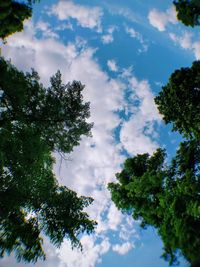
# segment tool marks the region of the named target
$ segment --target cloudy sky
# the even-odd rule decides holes
[[[84,98],[91,103],[91,114],[90,121],[94,122],[91,138],[83,138],[80,146],[63,161],[58,156],[55,171],[60,183],[65,185],[82,195],[94,197],[94,202],[86,211],[99,223],[94,234],[90,236],[85,235],[81,237],[83,252],[72,250],[67,239],[59,249],[54,248],[46,238],[44,242],[47,259],[45,263],[39,261],[35,266],[60,267],[106,267],[110,266],[143,267],[149,266],[164,267],[169,265],[160,256],[162,252],[162,243],[154,229],[141,230],[138,223],[129,216],[119,212],[111,201],[107,186],[108,182],[115,181],[115,173],[120,171],[126,157],[147,152],[151,154],[159,146],[167,148],[169,158],[173,156],[180,141],[180,136],[170,131],[171,127],[164,125],[154,103],[153,98],[167,81],[171,73],[178,68],[188,66],[196,59],[200,59],[200,34],[198,29],[191,29],[183,25],[176,20],[176,14],[172,4],[172,0],[137,0],[131,1],[117,0],[77,0],[71,1],[41,0],[40,4],[35,4],[32,19],[26,22],[24,31],[13,35],[7,39],[7,43],[2,48],[2,54],[20,69],[26,71],[33,67],[37,70],[43,83],[48,87],[49,79],[59,68],[64,82],[79,80],[85,85]],[[25,265],[21,263],[17,263],[12,255],[1,260],[0,267],[15,267],[34,266],[33,264]],[[179,267],[186,267],[187,263],[182,259]]]

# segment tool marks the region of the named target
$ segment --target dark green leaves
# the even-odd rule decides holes
[[[71,84],[63,85],[61,79],[61,75],[59,71],[51,78],[51,85],[49,88],[45,89],[39,82],[38,74],[34,71],[26,74],[18,71],[10,64],[9,64],[2,59],[0,61],[0,71],[1,75],[0,80],[0,87],[3,88],[3,92],[0,98],[2,110],[0,124],[2,127],[8,122],[31,125],[35,130],[48,145],[50,149],[65,152],[71,152],[74,146],[78,146],[81,135],[90,135],[92,124],[87,123],[86,121],[90,114],[89,111],[89,103],[83,103],[82,90],[83,92],[84,86],[79,82],[75,81]],[[16,91],[16,84],[17,86],[17,94]]]
[[[164,243],[164,252],[163,256],[171,264],[175,263],[177,252],[180,251],[187,260],[191,262],[198,258],[200,251],[200,198],[199,194],[200,190],[200,145],[199,141],[192,140],[181,144],[176,156],[172,161],[171,165],[164,164],[165,158],[165,152],[159,148],[151,157],[147,154],[139,155],[126,160],[122,172],[116,175],[118,182],[109,184],[109,188],[112,195],[112,199],[118,208],[128,212],[132,211],[133,219],[141,219],[141,226],[151,225],[156,228]]]
[[[24,20],[29,18],[32,14],[32,11],[30,5],[29,5],[15,1],[9,0],[5,0],[7,1],[1,1],[0,6],[0,38],[4,39],[5,38],[9,36],[10,34],[24,30],[23,29],[23,24]]]
[[[155,103],[157,104],[159,111],[164,117],[163,118],[166,123],[170,123],[171,122],[173,126],[173,130],[178,130],[179,132],[187,137],[192,138],[190,137],[200,138],[200,61],[194,61],[191,68],[181,68],[180,70],[176,70],[171,76],[167,85],[163,87],[161,92],[159,94],[155,99]]]
[[[176,0],[173,2],[176,8],[177,14],[177,18],[183,23],[187,26],[192,26],[192,27],[200,25],[200,4],[199,0]]]

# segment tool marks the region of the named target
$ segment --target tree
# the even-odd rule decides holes
[[[73,246],[81,247],[78,237],[83,232],[91,233],[94,229],[96,223],[82,210],[92,202],[92,198],[78,197],[76,193],[64,186],[59,186],[53,171],[53,161],[52,152],[57,151],[66,153],[72,151],[74,146],[79,144],[81,136],[90,134],[91,124],[85,122],[89,115],[89,103],[83,103],[82,94],[83,87],[80,82],[65,85],[61,84],[61,76],[60,72],[51,78],[51,86],[46,89],[39,81],[38,74],[34,71],[25,74],[19,71],[8,62],[1,58],[0,63],[0,174],[1,181],[0,188],[0,256],[14,252],[18,260],[31,261],[36,262],[38,258],[45,259],[45,254],[43,250],[41,233],[45,233],[56,246],[60,246],[64,238],[70,239]]]
[[[155,99],[159,111],[163,116],[165,123],[172,123],[173,127],[173,130],[178,130],[182,134],[190,138],[200,138],[200,91],[200,61],[194,61],[191,68],[181,68],[180,70],[176,70],[171,76],[167,85],[162,87],[162,90],[159,94]]]
[[[51,150],[68,153],[72,151],[74,146],[79,145],[81,135],[90,135],[92,124],[86,121],[90,115],[89,108],[89,103],[83,103],[83,98],[82,93],[84,86],[79,82],[75,81],[71,84],[69,83],[66,85],[62,84],[61,75],[59,71],[50,79],[51,83],[50,87],[46,89],[39,82],[39,76],[33,69],[31,73],[24,73],[19,71],[12,65],[1,58],[0,61],[0,87],[3,91],[0,99],[2,111],[1,112],[0,127],[10,123],[19,122],[35,128],[43,140],[47,143]]]
[[[34,1],[28,0],[26,4],[24,3],[19,2],[17,1],[7,0],[5,1],[1,1],[0,6],[0,38],[4,40],[7,37],[12,34],[23,30],[23,24],[24,20],[30,18],[32,15],[32,9],[31,7],[32,3],[36,2],[38,0]]]
[[[139,219],[143,228],[150,225],[156,228],[163,241],[164,247],[163,257],[171,264],[176,263],[176,257],[180,251],[189,262],[195,261],[200,256],[200,198],[199,194],[200,190],[200,142],[195,140],[182,142],[179,150],[169,166],[165,165],[165,159],[166,155],[164,150],[159,149],[151,156],[147,154],[138,155],[125,161],[124,167],[121,173],[116,174],[117,183],[110,183],[108,187],[111,192],[112,199],[118,208],[125,212],[131,212],[134,219]]]
[[[191,26],[192,27],[200,25],[200,4],[199,0],[176,0],[172,3],[174,3],[177,13],[177,18],[183,23],[187,26]]]

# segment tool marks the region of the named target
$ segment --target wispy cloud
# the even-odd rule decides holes
[[[192,52],[197,60],[199,60],[200,58],[200,41],[193,41],[193,37],[194,37],[192,33],[187,31],[186,31],[181,35],[180,35],[173,33],[169,33],[169,36],[174,43],[180,45],[180,47],[184,49],[184,50],[188,50]]]
[[[48,23],[43,21],[44,20],[39,20],[41,21],[38,21],[36,26],[36,30],[38,30],[42,32],[43,37],[58,38],[59,38],[59,35],[54,31],[53,30],[51,27],[52,26]]]
[[[123,26],[125,27],[125,30],[128,35],[132,38],[138,40],[142,46],[142,49],[139,49],[139,52],[146,52],[148,49],[148,45],[146,41],[144,39],[141,33],[137,32],[133,27],[128,27],[127,25]]]
[[[129,22],[134,22],[140,24],[144,24],[144,18],[139,14],[135,12],[131,9],[128,7],[123,6],[116,3],[115,4],[111,4],[107,2],[103,2],[103,6],[107,9],[110,14],[123,17],[127,20],[131,21]]]

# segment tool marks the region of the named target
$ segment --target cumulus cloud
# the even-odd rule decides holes
[[[82,253],[76,249],[72,251],[70,248],[69,244],[66,243],[68,242],[64,242],[60,250],[59,251],[60,262],[59,267],[66,267],[64,266],[71,267],[91,267],[96,265],[96,264],[101,262],[101,256],[109,251],[110,247],[110,243],[108,239],[108,238],[103,239],[99,240],[96,244],[95,241],[96,241],[94,237],[84,236],[81,240],[83,247],[84,248]]]
[[[149,151],[153,150],[156,144],[152,139],[154,122],[159,119],[153,104],[151,89],[146,81],[138,81],[132,73],[131,69],[123,72],[123,75],[113,79],[100,67],[95,57],[95,49],[88,47],[83,40],[78,39],[73,43],[64,44],[58,38],[56,39],[52,36],[45,36],[41,39],[37,39],[37,31],[42,28],[48,27],[48,25],[35,26],[31,21],[26,23],[24,32],[18,33],[8,38],[7,44],[3,46],[2,51],[5,58],[10,59],[18,68],[26,71],[33,67],[38,71],[43,83],[48,86],[50,78],[59,68],[62,74],[63,83],[74,80],[79,80],[85,85],[84,96],[84,101],[91,101],[91,114],[90,121],[94,122],[94,126],[92,130],[92,137],[86,137],[82,139],[80,146],[76,147],[70,156],[70,160],[62,162],[60,169],[60,159],[57,155],[58,163],[55,167],[55,171],[60,183],[61,183],[76,191],[80,195],[90,196],[94,198],[94,203],[88,207],[86,211],[98,222],[96,233],[92,236],[83,236],[81,240],[84,246],[84,250],[83,254],[77,250],[72,251],[68,241],[65,242],[60,250],[52,251],[47,249],[47,259],[51,253],[50,261],[45,262],[47,267],[52,266],[53,259],[59,258],[58,266],[88,267],[89,266],[94,267],[100,260],[103,254],[107,253],[111,246],[115,245],[108,239],[107,234],[111,231],[119,230],[119,238],[125,241],[125,245],[120,249],[117,245],[114,250],[125,251],[132,248],[128,245],[129,239],[135,239],[137,234],[129,229],[134,229],[134,221],[131,219],[131,224],[127,224],[127,216],[121,214],[111,202],[110,195],[107,189],[108,182],[115,180],[115,173],[120,171],[124,158],[122,154],[122,148],[126,149],[130,153]],[[120,111],[124,111],[128,105],[127,100],[125,97],[127,88],[132,88],[131,98],[135,104],[135,98],[139,101],[135,108],[136,114],[131,114],[128,121],[124,121],[118,114]],[[120,134],[120,142],[116,141],[114,130],[121,125],[122,127]],[[126,78],[122,77],[126,72]],[[133,112],[132,109],[127,112]]]
[[[83,5],[76,4],[71,1],[67,1],[61,0],[57,4],[53,5],[53,6],[50,11],[49,14],[57,16],[59,20],[68,20],[71,18],[76,20],[80,26],[85,28],[96,29],[97,31],[101,31],[101,18],[103,14],[102,9],[98,7],[83,6]]]
[[[195,37],[193,32],[189,31],[181,31],[180,33],[180,28],[177,32],[176,27],[173,32],[167,32],[167,34],[172,41],[176,44],[180,46],[182,49],[187,50],[193,53],[196,59],[199,60],[200,58],[200,41]],[[166,31],[167,26],[170,24],[176,24],[178,21],[176,17],[176,11],[174,6],[163,12],[155,9],[152,9],[149,13],[148,18],[151,25],[156,28],[160,31]]]
[[[180,36],[174,33],[169,33],[169,37],[177,44],[181,46],[183,49],[188,50],[193,52],[196,59],[199,60],[200,58],[200,41],[193,41],[193,34],[189,32],[186,31],[181,35]]]
[[[112,71],[115,72],[119,71],[118,70],[118,68],[115,60],[108,60],[107,63],[108,68]]]
[[[111,79],[102,70],[94,58],[95,50],[87,47],[83,48],[80,43],[69,43],[65,45],[60,42],[52,38],[37,39],[35,36],[36,30],[31,22],[28,22],[25,31],[12,36],[4,47],[2,52],[6,58],[12,58],[12,62],[22,70],[29,70],[32,66],[39,72],[42,82],[48,85],[49,77],[55,73],[59,68],[63,76],[63,81],[67,82],[75,79],[80,81],[86,85],[84,96],[85,100],[91,102],[91,119],[95,124],[92,132],[93,138],[83,138],[79,147],[76,147],[71,155],[72,160],[63,163],[60,171],[59,166],[55,167],[60,182],[77,191],[81,195],[88,195],[95,199],[94,204],[87,208],[92,217],[97,220],[99,224],[97,230],[97,235],[117,227],[116,222],[111,219],[109,212],[113,213],[114,208],[110,208],[110,196],[106,188],[108,182],[112,180],[114,175],[119,169],[120,165],[124,160],[120,153],[120,148],[116,143],[112,132],[116,126],[120,123],[120,119],[115,112],[123,107],[123,85],[119,81]],[[96,256],[96,250],[98,249],[98,255],[106,254],[104,243],[100,244],[94,243],[94,252],[88,260],[93,267],[100,256]],[[77,256],[77,265],[70,265],[82,267]],[[106,217],[102,215],[107,211]],[[85,249],[89,254],[87,245]],[[24,60],[27,56],[29,60]],[[73,253],[69,246],[69,251]],[[60,254],[61,260],[63,254]]]
[[[128,242],[125,243],[121,245],[119,244],[115,244],[117,245],[112,246],[112,250],[115,252],[116,252],[121,255],[125,255],[126,254],[134,247],[132,243]]]
[[[149,22],[152,26],[156,28],[160,31],[165,31],[168,24],[170,23],[175,24],[177,23],[176,12],[174,6],[172,6],[172,7],[168,9],[164,12],[160,11],[156,9],[152,9],[149,13],[148,16]]]
[[[120,134],[120,140],[124,148],[132,155],[140,154],[147,152],[151,154],[154,152],[158,145],[154,138],[158,136],[156,136],[155,125],[161,121],[161,118],[156,107],[154,103],[154,97],[150,88],[149,83],[145,80],[140,81],[135,77],[130,77],[129,80],[131,90],[131,94],[130,99],[134,108],[130,113],[130,117],[126,121],[122,122],[122,126]],[[151,140],[154,139],[154,141]]]

